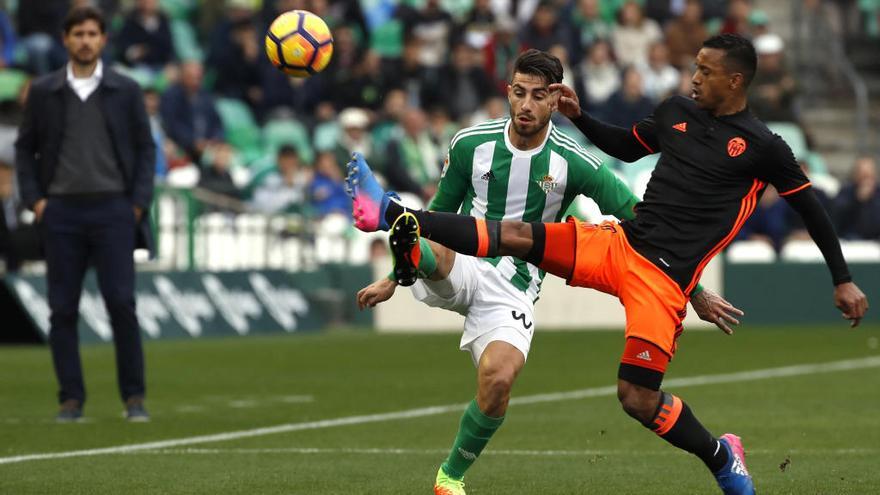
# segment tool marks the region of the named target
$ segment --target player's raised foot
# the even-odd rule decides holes
[[[421,258],[421,251],[419,239],[420,235],[420,227],[417,219],[412,213],[404,212],[392,224],[389,237],[389,242],[393,259],[393,267],[394,277],[400,286],[411,286],[416,282],[418,274],[418,268]]]
[[[355,226],[362,231],[371,232],[378,230],[388,231],[389,227],[385,218],[385,214],[388,204],[392,197],[398,197],[395,193],[385,191],[376,179],[361,153],[352,153],[351,161],[347,164],[346,189],[353,201],[353,210],[352,214]]]
[[[464,488],[465,485],[463,481],[454,478],[446,474],[442,467],[438,471],[438,472],[434,487],[434,495],[466,495]]]
[[[728,433],[721,436],[719,440],[721,448],[726,448],[729,454],[729,459],[726,465],[715,474],[716,479],[720,488],[725,495],[755,495],[755,490],[753,481],[747,470],[745,462],[745,454],[740,437],[733,434]]]

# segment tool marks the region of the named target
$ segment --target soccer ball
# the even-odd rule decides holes
[[[315,14],[304,10],[294,10],[284,13],[275,19],[269,28],[265,38],[265,48],[268,57],[275,67],[289,75],[297,77],[307,77],[322,71],[328,64],[331,58],[333,50],[333,40],[330,30],[325,22]]]

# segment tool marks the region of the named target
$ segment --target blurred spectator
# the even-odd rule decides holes
[[[517,27],[515,21],[508,17],[499,17],[496,23],[496,29],[491,41],[484,49],[484,61],[486,71],[490,76],[499,94],[505,94],[510,74],[512,73],[513,63],[522,49],[517,36]]]
[[[618,15],[618,23],[612,35],[612,42],[617,61],[623,66],[646,62],[648,47],[654,42],[662,39],[662,33],[656,21],[645,18],[639,4],[634,1],[628,1],[623,6]]]
[[[576,77],[576,90],[580,99],[588,109],[603,105],[608,99],[620,86],[620,72],[613,60],[611,54],[611,46],[607,41],[599,39],[591,46],[585,58],[578,67]]]
[[[335,88],[333,98],[336,108],[358,107],[377,111],[381,105],[381,95],[385,92],[387,75],[383,71],[382,60],[378,52],[369,49],[363,56],[360,62],[355,68],[351,75],[351,82]]]
[[[159,71],[174,60],[174,49],[168,17],[160,11],[159,0],[137,0],[134,10],[126,17],[121,29],[116,36],[115,40],[119,60],[132,67],[145,67],[153,71]]]
[[[442,97],[438,100],[430,102],[431,106],[442,104],[447,107],[454,118],[459,119],[473,112],[483,104],[493,93],[492,84],[485,72],[480,66],[475,49],[464,43],[458,43],[453,51],[451,63],[441,72],[441,85]]]
[[[208,62],[216,74],[214,85],[214,92],[220,95],[245,101],[255,111],[261,111],[264,95],[262,85],[262,72],[260,67],[265,56],[264,48],[260,46],[256,26],[251,18],[245,17],[234,21],[229,27],[229,34],[230,38],[226,44],[221,45],[223,51],[218,53],[211,52]]]
[[[202,88],[203,68],[200,62],[190,61],[182,63],[180,73],[180,82],[168,88],[162,95],[160,105],[160,113],[167,136],[184,149],[191,159],[197,161],[207,146],[213,142],[224,140],[224,134],[221,121],[211,94]]]
[[[152,137],[156,145],[156,155],[155,176],[156,182],[164,182],[169,168],[166,156],[165,148],[167,143],[169,150],[173,150],[174,144],[165,138],[165,133],[162,128],[161,121],[159,114],[160,98],[158,93],[155,88],[149,87],[144,89],[144,102],[150,125]]]
[[[66,60],[66,54],[62,44],[60,36],[62,29],[63,20],[68,11],[69,4],[68,0],[44,0],[34,1],[20,1],[17,14],[18,22],[18,33],[21,44],[27,53],[28,67],[29,71],[37,75],[42,75],[62,66]]]
[[[353,152],[359,152],[369,161],[373,156],[373,148],[368,130],[369,122],[369,115],[363,109],[355,108],[348,108],[339,113],[338,121],[341,132],[334,148],[334,158],[340,169],[340,173],[345,174],[345,167]],[[377,160],[381,163],[384,160]]]
[[[749,27],[750,33],[753,38],[757,38],[763,35],[770,33],[769,21],[769,17],[765,11],[757,9],[753,9],[749,16]]]
[[[378,149],[385,149],[399,123],[403,114],[407,109],[406,93],[401,89],[390,89],[384,96],[381,109],[370,131],[372,144]]]
[[[14,61],[14,57],[16,45],[16,38],[14,29],[6,12],[0,10],[0,69],[4,69],[12,66]]]
[[[575,75],[570,64],[570,58],[568,49],[563,45],[554,45],[548,50],[550,54],[558,58],[563,69],[563,76],[562,83],[573,88],[575,87]]]
[[[565,22],[559,18],[558,7],[548,0],[541,0],[531,20],[522,32],[521,39],[522,45],[526,48],[533,48],[544,51],[548,51],[554,45],[568,46],[571,36]]]
[[[213,20],[206,28],[206,32],[210,34],[208,42],[206,66],[210,68],[218,67],[223,64],[216,58],[225,56],[235,50],[236,39],[233,33],[237,26],[247,23],[255,22],[255,2],[251,0],[221,0],[216,2],[200,2],[205,4],[212,4],[225,3],[226,8],[222,10],[222,17]],[[201,10],[206,10],[204,5]],[[213,18],[212,14],[208,19]]]
[[[335,213],[343,215],[350,219],[351,207],[351,201],[345,190],[344,175],[333,154],[328,152],[318,153],[315,164],[315,172],[309,190],[309,195],[316,215],[320,217]]]
[[[438,148],[432,141],[427,128],[427,119],[423,110],[414,108],[405,112],[401,124],[401,132],[389,144],[387,151],[387,162],[385,168],[385,177],[389,184],[390,188],[399,192],[408,192],[416,195],[426,202],[436,193],[436,184],[439,177],[443,155]]]
[[[739,34],[745,36],[749,36],[749,25],[748,20],[752,8],[750,0],[730,0],[728,7],[727,14],[722,25],[720,32],[722,33]]]
[[[655,20],[661,25],[666,25],[668,21],[681,16],[686,7],[687,0],[645,0],[642,4],[645,16]]]
[[[669,51],[669,59],[674,66],[681,67],[687,67],[691,66],[704,41],[709,37],[708,33],[702,21],[702,8],[700,0],[687,0],[686,5],[681,15],[670,22],[665,29],[666,40]]]
[[[690,97],[692,96],[693,85],[692,82],[693,74],[693,70],[684,68],[679,70],[679,80],[677,88],[677,94],[681,96]]]
[[[611,124],[628,128],[652,113],[655,105],[644,93],[642,75],[633,67],[627,67],[623,73],[623,80],[621,88],[610,97],[603,108],[604,120]]]
[[[404,26],[404,38],[414,37],[420,41],[419,60],[420,64],[429,69],[439,69],[446,62],[452,39],[454,25],[452,16],[440,6],[440,0],[425,0],[420,9],[416,10],[409,6],[404,1],[397,9]]]
[[[649,49],[648,63],[637,66],[643,77],[645,95],[657,102],[661,101],[673,93],[678,87],[680,78],[679,71],[669,63],[668,51],[665,43],[661,42],[654,42]]]
[[[275,169],[265,176],[255,188],[253,194],[252,207],[261,213],[272,214],[301,212],[306,201],[307,190],[311,176],[310,172],[302,167],[299,156],[294,147],[286,145],[278,149]]]
[[[446,108],[442,106],[436,106],[429,111],[428,120],[429,120],[428,129],[429,135],[435,147],[441,155],[449,146],[452,138],[460,128],[452,121]]]
[[[394,74],[392,87],[396,87],[405,90],[408,105],[420,107],[425,107],[429,102],[441,99],[437,85],[438,70],[429,69],[422,64],[420,55],[422,42],[416,37],[405,38],[401,59],[390,63],[386,70],[390,74]]]
[[[477,47],[483,48],[490,42],[493,35],[496,19],[495,13],[491,10],[491,0],[475,0],[471,9],[466,16],[462,23],[462,41]]]
[[[863,156],[858,159],[853,170],[851,182],[843,187],[834,202],[834,211],[839,234],[842,238],[853,239],[871,239],[880,240],[880,187],[877,176],[877,164],[874,158],[867,156]]]
[[[363,50],[356,42],[352,28],[345,26],[340,26],[333,32],[334,40],[334,51],[332,60],[326,71],[327,82],[330,87],[326,96],[334,105],[337,110],[345,108],[351,92],[356,90],[354,82],[360,62],[363,57]]]
[[[230,172],[234,158],[234,149],[226,143],[218,142],[210,145],[204,152],[202,162],[202,168],[198,184],[199,188],[203,189],[230,199],[241,200],[241,192],[234,182]],[[218,210],[227,209],[222,207],[212,208]]]
[[[579,0],[577,4],[577,8],[573,13],[573,18],[572,20],[575,31],[575,46],[585,50],[589,48],[594,42],[600,39],[606,39],[610,37],[613,28],[601,17],[600,0]],[[583,54],[582,50],[572,54],[579,59]]]
[[[778,35],[768,34],[755,39],[754,43],[758,58],[758,69],[752,82],[750,91],[749,104],[753,112],[764,121],[782,121],[797,122],[795,103],[797,91],[795,80],[784,63],[784,47],[782,39]]]
[[[770,185],[765,191],[753,213],[745,223],[735,238],[739,240],[755,240],[762,241],[772,246],[778,253],[789,231],[789,227],[787,221],[790,208],[779,196],[775,188]]]
[[[17,272],[23,261],[30,259],[38,259],[42,256],[41,233],[37,225],[23,222],[22,218],[26,211],[18,195],[15,181],[14,156],[14,148],[13,144],[18,131],[13,130],[0,133],[0,258],[5,259],[5,268],[7,272]]]
[[[482,107],[472,114],[462,125],[471,126],[491,120],[509,116],[508,100],[500,96],[492,96]]]

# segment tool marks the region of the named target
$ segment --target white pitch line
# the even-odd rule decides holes
[[[214,434],[110,447],[61,452],[32,454],[7,457],[0,457],[0,465],[43,460],[127,453],[150,450],[158,450],[190,445],[219,442],[292,432],[424,417],[460,411],[468,404],[451,404],[392,412],[296,423]],[[682,387],[712,384],[745,382],[773,378],[788,377],[880,367],[880,355],[864,358],[814,364],[807,364],[723,374],[697,376],[666,380],[663,384],[667,387]],[[516,405],[575,400],[616,394],[616,386],[607,386],[564,392],[532,395],[512,399],[511,404]]]
[[[277,454],[318,454],[401,455],[447,455],[450,449],[371,448],[329,448],[293,447],[291,448],[240,448],[220,449],[198,448],[149,450],[128,453],[131,455],[254,455]],[[490,449],[481,453],[481,457],[489,455],[510,456],[559,457],[632,455],[632,450],[623,449],[619,450],[608,449],[596,450],[550,450]],[[880,453],[879,448],[813,449],[750,449],[747,454],[814,455],[863,455]],[[639,455],[669,455],[670,451],[666,450],[640,450]]]

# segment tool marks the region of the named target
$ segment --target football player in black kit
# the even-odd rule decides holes
[[[755,493],[740,438],[730,433],[715,437],[700,422],[682,399],[659,388],[674,351],[687,301],[707,263],[730,243],[755,208],[767,184],[773,185],[801,217],[829,266],[834,287],[834,303],[855,327],[868,309],[867,298],[853,282],[829,217],[817,199],[787,144],[750,113],[747,107],[747,89],[756,71],[756,54],[751,42],[741,36],[725,34],[706,39],[697,57],[691,98],[674,96],[661,103],[649,117],[628,128],[606,125],[582,111],[574,91],[560,83],[549,86],[559,97],[558,110],[569,118],[590,141],[609,155],[629,163],[654,152],[661,154],[642,201],[635,206],[636,219],[620,223],[586,224],[571,218],[565,223],[531,223],[478,219],[447,213],[408,210],[381,189],[360,155],[349,164],[348,182],[353,192],[355,224],[363,228],[363,218],[381,218],[389,226],[403,214],[414,235],[428,238],[463,254],[490,257],[508,255],[518,257],[568,281],[569,285],[594,288],[617,296],[626,308],[626,342],[618,373],[618,397],[625,412],[668,442],[702,459],[726,495],[751,495]],[[730,314],[717,317],[736,323]]]

